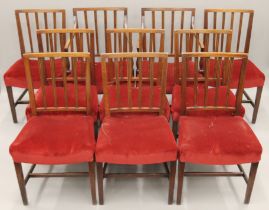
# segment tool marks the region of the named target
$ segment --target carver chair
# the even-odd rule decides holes
[[[102,70],[103,76],[104,98],[105,115],[100,129],[96,147],[96,158],[98,174],[99,203],[104,204],[103,185],[104,178],[119,177],[153,177],[160,176],[169,177],[169,190],[168,203],[172,205],[175,171],[175,163],[177,152],[176,143],[169,126],[168,119],[164,116],[167,108],[169,109],[168,101],[165,95],[167,59],[168,55],[165,53],[122,53],[102,54]],[[111,173],[106,171],[108,164],[136,165],[162,164],[166,165],[166,171],[162,173]],[[161,76],[155,79],[152,68],[148,77],[143,77],[142,74],[135,76],[131,74],[133,68],[132,64],[134,58],[139,59],[139,63],[144,59],[149,59],[151,67],[155,62],[159,62],[161,72]],[[119,74],[119,63],[121,59],[127,60],[127,78],[122,80]],[[112,85],[107,79],[108,70],[106,67],[108,62],[115,67],[115,80]],[[170,171],[167,165],[170,161]],[[142,67],[139,71],[143,71]],[[117,100],[110,100],[113,98]]]
[[[181,203],[184,176],[239,176],[243,178],[247,185],[245,197],[245,203],[249,203],[258,165],[261,158],[262,148],[259,141],[250,127],[240,114],[241,112],[241,105],[248,55],[244,53],[227,53],[205,52],[203,53],[182,53],[183,61],[184,65],[182,77],[181,96],[181,116],[179,120],[178,155],[179,162],[178,171],[178,183],[177,204]],[[187,164],[224,165],[237,165],[240,172],[226,172],[186,171],[185,166]],[[199,59],[203,58],[205,64],[203,80],[203,91],[198,91],[198,78],[189,78],[187,73],[190,69],[188,63],[190,59],[194,60],[196,66],[199,65]],[[232,73],[235,71],[234,61],[241,58],[242,62],[240,69],[240,78],[238,82],[236,94],[236,99],[234,103],[230,103]],[[208,74],[210,70],[210,59],[217,61],[213,64],[216,71],[214,78]],[[248,178],[241,164],[251,163],[250,173]],[[200,112],[212,112],[215,114],[208,116],[201,116]],[[210,103],[210,91],[213,90],[214,99],[214,103]],[[186,85],[189,80],[194,81],[194,85],[189,87]],[[210,88],[210,82],[216,83],[214,88]],[[189,99],[189,92],[193,92],[193,98]],[[230,114],[223,115],[223,111]]]
[[[233,30],[233,41],[232,45],[231,52],[238,52],[249,53],[251,38],[254,13],[254,10],[234,9],[205,9],[204,14],[204,28],[213,29],[229,29]],[[252,123],[256,122],[258,112],[263,88],[265,80],[265,76],[263,72],[249,59],[247,65],[246,78],[244,84],[244,95],[247,99],[242,101],[244,103],[249,103],[254,108],[252,118]],[[237,66],[232,77],[232,81],[231,86],[235,89],[238,82],[240,73],[240,67],[242,60],[239,59],[233,64]],[[249,96],[245,89],[249,88],[257,88],[255,99],[255,101]]]
[[[88,53],[30,53],[24,55],[24,62],[25,66],[32,117],[27,122],[10,147],[10,153],[13,159],[22,198],[24,204],[27,205],[28,201],[26,191],[26,185],[30,178],[47,177],[68,177],[89,176],[93,204],[96,204],[94,150],[95,152],[94,121],[95,110],[93,110],[93,102],[97,96],[92,91],[90,80],[90,70],[91,55]],[[41,173],[35,173],[34,171],[36,164],[47,165],[72,164],[79,164],[87,162],[89,170],[84,172]],[[78,67],[80,65],[74,65],[73,71],[82,70],[86,71],[86,77],[83,78],[85,85],[78,84],[78,77],[74,76],[67,79],[65,62],[68,57],[73,64],[83,60],[85,65]],[[39,72],[40,78],[39,98],[35,93],[32,74],[33,70],[30,64],[31,59],[37,59],[38,65],[38,69],[33,69]],[[61,59],[62,67],[62,77],[56,76],[55,71],[55,67],[56,59]],[[33,164],[25,177],[23,176],[22,163]],[[51,75],[46,74],[45,68],[51,70]],[[45,66],[48,61],[50,66]],[[36,100],[40,98],[43,100]]]
[[[24,9],[22,10],[16,10],[15,13],[16,20],[20,47],[21,58],[16,61],[4,74],[4,80],[6,87],[11,111],[14,124],[18,122],[16,110],[16,106],[20,104],[27,104],[30,102],[22,100],[27,92],[27,85],[24,67],[22,55],[25,53],[30,52],[39,52],[35,30],[41,28],[66,28],[66,19],[65,10],[61,9]],[[17,100],[14,100],[13,87],[25,89],[20,95]],[[38,75],[33,75],[35,79],[34,84],[34,88],[39,88],[40,81],[36,80],[38,77]],[[33,69],[37,69],[38,63],[36,60],[31,60],[30,63]],[[57,70],[57,74],[59,73]],[[49,39],[49,37],[46,38]]]

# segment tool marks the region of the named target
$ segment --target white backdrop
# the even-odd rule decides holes
[[[198,28],[203,26],[203,12],[204,8],[236,8],[253,9],[255,10],[254,21],[250,51],[250,58],[264,71],[269,68],[269,22],[269,11],[268,13],[269,4],[269,0],[11,0],[3,1],[0,10],[0,25],[1,29],[0,36],[0,68],[1,82],[2,80],[2,75],[11,64],[20,56],[19,51],[19,44],[17,36],[17,32],[15,23],[14,10],[21,8],[62,8],[67,10],[68,26],[72,28],[72,8],[77,7],[113,6],[121,6],[128,7],[129,19],[129,27],[140,27],[140,7],[194,7],[197,9],[196,14],[196,27]]]

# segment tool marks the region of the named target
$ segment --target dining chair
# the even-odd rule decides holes
[[[262,148],[256,136],[246,121],[240,115],[247,61],[248,57],[246,53],[199,52],[191,52],[182,54],[184,66],[182,75],[181,98],[181,116],[179,120],[178,136],[178,158],[179,162],[178,169],[178,181],[177,204],[181,204],[183,181],[184,176],[213,176],[242,177],[247,185],[245,197],[245,204],[249,203],[254,183],[258,165],[261,158]],[[203,91],[198,91],[198,77],[190,78],[187,73],[190,69],[188,64],[188,60],[193,60],[196,66],[199,65],[199,59],[203,58],[205,63],[205,73],[201,79],[203,79]],[[236,165],[240,172],[220,171],[198,171],[185,169],[186,164],[215,165],[223,165],[221,166]],[[233,62],[237,59],[241,59],[242,63],[240,67],[240,76],[237,87],[236,95],[236,99],[234,103],[229,102],[232,86],[231,87],[233,73],[236,67]],[[214,93],[214,103],[209,103],[210,82],[215,82]],[[212,65],[216,72],[214,77],[208,74],[211,68],[209,64],[212,57],[216,62]],[[250,172],[248,177],[241,164],[247,163],[251,164]],[[207,112],[214,112],[214,115],[208,116],[201,116],[200,111]],[[193,92],[193,102],[189,101],[188,90]],[[193,81],[195,85],[188,87],[187,85],[187,81]],[[223,103],[217,103],[222,96]],[[223,116],[222,112],[231,113]],[[221,94],[225,91],[225,95]]]
[[[172,103],[171,107],[173,126],[173,131],[176,137],[177,136],[178,126],[178,122],[181,115],[181,109],[182,75],[183,67],[182,54],[186,52],[229,52],[231,47],[232,34],[232,30],[202,29],[185,29],[181,30],[175,30],[174,33],[175,52],[174,65],[174,78],[173,78],[175,86],[174,84],[172,91]],[[204,74],[204,68],[205,64],[203,58],[198,57],[197,59],[199,60],[198,65],[195,65],[195,62],[191,59],[188,60],[189,71],[187,72],[189,81],[187,83],[188,86],[193,86],[194,84],[193,78],[197,78],[198,91],[203,92]],[[209,84],[213,87],[217,84],[211,79],[215,76],[216,72],[214,63],[216,59],[210,59],[208,65],[210,66],[208,74],[212,76],[209,79]],[[211,88],[208,93],[208,103],[213,104],[215,103],[214,88]],[[194,103],[193,98],[194,92],[190,89],[187,95],[187,97],[190,103]],[[229,103],[235,103],[235,95],[231,92],[229,99]],[[217,102],[219,105],[224,103],[223,97],[219,97]],[[202,115],[206,114],[207,115],[214,114],[214,112],[204,112],[202,111],[198,114]],[[244,109],[242,106],[241,111],[241,115],[244,116]],[[224,88],[221,92],[222,96],[226,94],[225,93]],[[203,100],[197,102],[199,103],[203,103]],[[222,75],[222,71],[220,74]]]
[[[65,10],[61,9],[21,9],[19,10],[15,10],[15,14],[20,48],[21,58],[14,63],[9,68],[4,75],[4,80],[7,91],[9,102],[13,120],[14,123],[18,123],[16,110],[16,106],[22,104],[27,104],[30,102],[23,99],[27,92],[27,85],[24,67],[22,54],[30,52],[39,52],[35,30],[42,28],[66,28],[66,15]],[[19,96],[16,100],[14,99],[13,88],[20,88],[25,89]],[[30,64],[33,68],[37,68],[39,62],[32,60]],[[35,88],[39,88],[39,81],[34,81]]]
[[[249,53],[252,31],[254,12],[253,10],[241,9],[205,9],[204,14],[204,28],[223,29],[229,29],[233,30],[233,35],[232,52],[238,52]],[[244,103],[248,103],[254,108],[252,118],[252,123],[256,122],[258,112],[261,99],[262,92],[265,80],[265,76],[263,72],[250,60],[248,60],[247,67],[246,75],[246,79],[244,85],[244,95],[247,99],[242,102]],[[232,78],[232,85],[235,89],[239,79],[240,67],[242,60],[239,59],[234,62],[237,67]],[[255,99],[255,101],[249,96],[245,89],[249,88],[257,88]]]
[[[98,181],[99,204],[104,204],[103,185],[104,178],[119,177],[169,177],[169,188],[168,203],[172,204],[173,198],[177,153],[176,143],[169,125],[168,119],[164,116],[167,108],[169,109],[169,105],[165,94],[167,62],[168,53],[148,53],[140,52],[138,53],[121,53],[101,54],[102,66],[105,115],[99,133],[96,148],[97,173]],[[125,165],[137,165],[166,164],[170,162],[170,170],[168,166],[164,172],[160,173],[127,173],[107,172],[107,166],[116,164]],[[156,79],[154,76],[152,67],[149,77],[143,77],[141,73],[137,76],[132,75],[133,66],[132,65],[134,58],[139,59],[139,63],[145,58],[150,59],[150,66],[153,66],[154,62],[159,62],[161,67],[161,76]],[[119,73],[119,61],[124,58],[127,62],[127,84],[125,79],[121,80]],[[115,80],[112,86],[107,79],[107,74],[110,69],[106,69],[108,61],[111,65],[115,66]],[[113,98],[117,100],[110,100]],[[143,70],[142,67],[139,71]]]
[[[30,178],[49,177],[73,177],[88,176],[89,178],[92,197],[92,203],[96,204],[95,170],[94,157],[95,148],[94,125],[94,117],[93,102],[97,96],[92,91],[92,87],[90,81],[90,70],[91,55],[88,53],[77,53],[58,52],[54,53],[27,53],[23,55],[29,94],[32,117],[26,123],[14,141],[10,146],[10,153],[14,162],[16,173],[21,194],[24,206],[28,204],[26,189],[26,185]],[[60,164],[80,164],[83,163],[88,163],[88,171],[82,172],[34,172],[36,165],[45,165],[56,166]],[[86,73],[84,80],[85,85],[78,85],[78,77],[74,76],[67,79],[66,70],[67,65],[65,65],[67,57],[75,64],[73,70],[76,71],[83,69]],[[33,69],[40,74],[40,88],[38,89],[39,95],[35,94],[33,70],[30,64],[31,59],[37,60],[38,64],[38,69]],[[60,57],[62,65],[62,77],[56,76],[55,71],[55,63]],[[23,174],[22,163],[33,164],[25,177]],[[85,65],[79,67],[78,60],[83,60]],[[45,69],[51,71],[51,75],[46,74]],[[40,96],[41,100],[38,100]]]

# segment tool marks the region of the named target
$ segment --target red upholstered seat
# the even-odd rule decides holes
[[[185,116],[180,118],[179,125],[179,158],[181,162],[186,162],[198,164],[212,164],[216,165],[229,164],[238,164],[255,162],[259,162],[260,158],[261,158],[262,148],[256,136],[249,126],[242,117],[238,116],[230,117],[226,116],[212,117],[205,117]]]
[[[91,103],[92,115],[95,121],[97,119],[98,111],[98,98],[96,88],[95,86],[91,86]],[[68,106],[71,107],[75,107],[75,88],[74,84],[67,84]],[[81,85],[78,85],[78,106],[85,107],[86,107],[86,90],[85,86]],[[53,87],[51,86],[46,86],[45,89],[45,93],[47,104],[48,107],[52,107],[54,106],[54,102]],[[64,87],[56,87],[57,103],[58,107],[65,107]],[[44,107],[43,102],[43,96],[42,89],[39,89],[35,95],[36,99],[36,106],[39,107]],[[44,112],[41,114],[47,114],[45,115],[51,114],[55,115],[56,114],[76,114],[74,113],[76,112]],[[29,106],[28,106],[26,110],[26,115],[28,119],[31,117],[31,110]],[[75,113],[80,113],[79,111]]]
[[[5,86],[9,86],[21,88],[28,88],[27,84],[23,59],[21,58],[12,65],[7,71],[4,75]],[[40,78],[38,65],[38,61],[36,60],[31,60],[30,63],[32,76],[34,88],[39,88],[40,86]],[[61,59],[56,59],[55,62],[56,76],[60,76],[63,75],[62,70],[62,64]],[[50,65],[49,61],[45,61],[45,65],[48,65],[46,73],[47,75],[51,75],[50,69],[49,65]]]
[[[126,85],[121,85],[120,88],[120,106],[123,107],[128,107],[128,89]],[[116,86],[109,86],[109,103],[111,108],[116,107],[118,107],[117,101]],[[145,85],[142,89],[142,106],[147,107],[149,107],[150,103],[150,87]],[[152,106],[155,107],[159,107],[160,105],[160,95],[161,95],[160,91],[160,87],[156,86],[155,86],[153,90],[153,101]],[[132,91],[132,105],[133,107],[138,106],[138,95],[139,93],[138,88],[133,88]],[[105,115],[104,103],[104,99],[100,102],[99,111],[99,116],[102,121]],[[170,117],[170,107],[167,98],[165,100],[166,105],[165,109],[165,113],[164,113],[168,120]],[[139,113],[135,113],[134,115],[140,115]],[[151,115],[156,115],[156,113],[152,114],[148,114]]]
[[[265,76],[264,74],[252,61],[248,60],[246,70],[246,72],[244,84],[244,88],[262,87],[264,84],[265,80]],[[231,83],[231,88],[238,88],[239,78],[241,69],[242,61],[241,59],[238,59],[234,61],[234,65]],[[213,72],[213,68],[211,68],[210,73],[212,76]],[[214,61],[215,60],[211,60],[213,66]]]
[[[142,115],[138,117],[136,116],[121,115],[116,117],[109,117],[105,118],[100,129],[96,149],[96,162],[104,162],[118,164],[154,164],[171,161],[175,161],[177,157],[177,146],[168,122],[164,116],[150,116]]]
[[[172,104],[171,108],[172,114],[172,118],[174,122],[177,122],[179,119],[181,111],[181,88],[179,85],[175,85],[173,89],[172,98]],[[228,115],[232,115],[230,111],[223,111],[219,110],[215,111],[214,110],[206,111],[199,110],[197,111],[189,111],[189,115],[202,116]],[[195,105],[194,104],[194,88],[192,87],[187,87],[186,94],[186,103],[187,107]],[[226,94],[227,88],[223,86],[219,88],[219,93],[217,106],[225,106],[226,98]],[[200,105],[204,105],[204,93],[205,95],[204,87],[205,86],[202,85],[198,86],[198,93],[197,104]],[[215,100],[216,88],[209,88],[208,91],[208,105],[210,105],[214,106],[215,104]],[[229,104],[230,106],[234,106],[235,104],[236,98],[234,94],[230,90],[229,100]],[[243,106],[241,108],[241,116],[244,116],[245,110]]]
[[[79,115],[68,115],[64,116],[59,115],[55,116],[44,116],[32,117],[26,124],[10,147],[10,153],[14,161],[20,163],[47,164],[69,164],[93,161],[93,157],[95,146],[93,123],[92,117]]]
[[[265,80],[265,76],[263,72],[252,62],[249,59],[248,61],[246,71],[246,73],[244,85],[245,88],[260,87],[262,87],[264,84]],[[238,87],[237,83],[238,84],[240,69],[242,61],[243,60],[235,60],[234,62],[235,70],[233,74],[232,84],[230,85],[236,88]]]

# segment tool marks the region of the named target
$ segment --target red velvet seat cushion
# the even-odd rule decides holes
[[[128,107],[128,89],[126,85],[121,85],[120,88],[120,107]],[[109,86],[109,103],[111,108],[119,107],[118,106],[117,101],[116,86]],[[142,106],[147,107],[149,107],[150,103],[150,87],[148,86],[143,86],[142,89]],[[160,92],[160,87],[156,86],[154,86],[153,91],[153,101],[152,106],[155,107],[159,107],[160,105],[160,97],[161,93]],[[138,97],[139,93],[138,88],[132,88],[132,106],[134,107],[138,107]],[[100,102],[99,110],[99,114],[101,121],[105,116],[104,99]],[[170,107],[167,98],[165,98],[165,105],[166,103],[164,114],[169,120],[170,116]],[[151,112],[149,115],[156,115],[156,113],[152,114]],[[140,115],[139,113],[135,113],[134,115]]]
[[[98,100],[96,88],[95,86],[91,86],[91,103],[92,115],[95,121],[97,119],[98,109]],[[75,107],[75,89],[74,84],[67,84],[67,88],[68,104],[69,107]],[[78,85],[78,105],[82,107],[86,107],[86,90],[85,86],[81,85]],[[46,86],[45,89],[45,94],[48,108],[49,107],[54,107],[54,102],[53,87],[51,86]],[[56,87],[57,102],[57,106],[60,107],[65,107],[65,101],[64,88],[62,87]],[[36,105],[38,107],[44,107],[43,102],[43,95],[42,89],[39,89],[35,95]],[[51,114],[55,115],[56,114],[69,114],[82,113],[80,112],[73,112],[69,111],[71,112],[45,112],[41,113],[46,115]],[[26,115],[28,119],[31,117],[31,110],[29,106],[28,106],[26,110]]]
[[[245,77],[244,86],[245,88],[262,87],[264,84],[265,80],[265,76],[264,74],[252,61],[248,60],[246,69],[246,73]],[[231,83],[231,88],[238,88],[238,86],[241,68],[242,62],[241,58],[236,60],[234,60],[234,65]],[[210,73],[212,75],[214,73],[213,68],[211,68]],[[211,60],[212,63],[214,64],[214,60]]]
[[[100,129],[96,149],[96,162],[104,162],[118,164],[154,164],[171,161],[175,161],[177,157],[177,146],[173,134],[165,117],[161,116],[135,116],[121,115],[121,116],[105,118]]]
[[[262,148],[256,136],[249,126],[242,117],[238,116],[230,117],[226,116],[212,117],[194,117],[185,116],[180,118],[179,125],[179,158],[181,162],[188,162],[198,164],[214,164],[218,165],[229,164],[237,164],[257,162],[261,159]]]
[[[260,87],[262,87],[264,84],[265,80],[265,76],[263,72],[252,62],[249,59],[248,61],[246,71],[246,73],[244,85],[245,88]],[[236,88],[238,87],[237,83],[238,84],[240,69],[242,61],[243,60],[235,60],[234,62],[235,70],[233,74],[232,84],[230,85]]]
[[[7,70],[7,71],[4,75],[5,86],[9,86],[21,88],[28,88],[27,84],[23,59],[22,58],[18,60]],[[39,74],[38,61],[36,60],[30,60],[30,64],[32,76],[33,84],[34,88],[39,88],[40,86],[40,78]],[[60,76],[63,75],[62,70],[62,64],[61,59],[56,59],[55,62],[56,76]],[[45,61],[45,65],[48,66],[46,74],[51,75],[50,69],[49,66],[50,65],[49,61]]]
[[[44,116],[32,117],[26,124],[10,147],[10,153],[14,161],[18,162],[38,164],[69,164],[93,161],[93,157],[95,146],[93,120],[91,116],[74,115],[64,116],[58,115],[56,116]]]
[[[171,108],[172,114],[172,118],[174,122],[177,122],[179,119],[181,111],[181,86],[177,85],[175,85],[173,89],[172,98],[172,104]],[[227,115],[229,115],[233,114],[229,111],[217,110],[204,111],[200,110],[195,110],[197,111],[189,111],[188,115],[203,116]],[[219,93],[217,106],[225,106],[226,100],[226,94],[227,88],[223,86],[222,85],[219,89],[218,93]],[[194,106],[194,88],[192,87],[187,87],[186,92],[186,97],[187,95],[186,101],[187,107],[192,106]],[[214,106],[215,104],[215,100],[216,88],[209,88],[208,91],[208,103],[209,107],[210,105]],[[205,93],[203,85],[199,85],[201,86],[198,86],[198,93],[197,104],[200,105],[204,105],[204,97]],[[229,104],[230,106],[234,106],[236,101],[236,98],[234,94],[230,90],[229,100]],[[245,110],[243,106],[241,106],[241,111],[240,115],[244,117]]]

